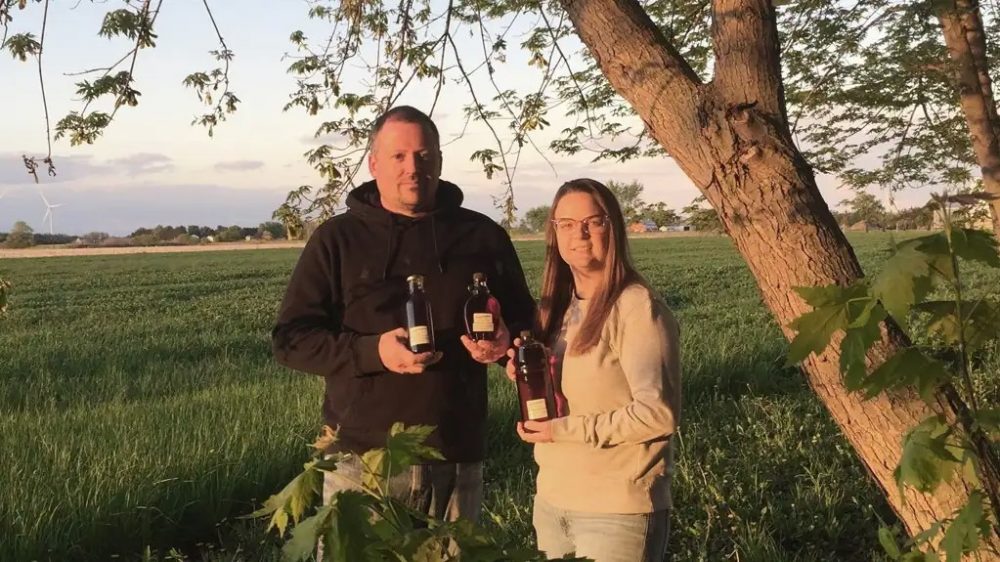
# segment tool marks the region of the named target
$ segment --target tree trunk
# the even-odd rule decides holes
[[[951,0],[942,4],[942,9],[938,15],[954,72],[955,83],[971,138],[972,146],[982,173],[984,189],[996,198],[990,202],[990,208],[994,235],[1000,238],[1000,124],[988,69],[986,44],[978,4],[975,0]]]
[[[846,285],[863,275],[859,262],[819,192],[811,169],[793,143],[786,116],[774,12],[769,0],[715,0],[713,31],[716,59],[714,81],[703,84],[635,0],[561,0],[578,33],[617,92],[625,98],[644,121],[651,135],[662,145],[709,200],[754,275],[765,302],[789,339],[794,335],[787,324],[810,309],[791,289],[796,286]],[[839,346],[831,346],[824,352],[803,362],[807,380],[887,496],[890,504],[911,534],[926,530],[933,521],[950,515],[967,500],[969,485],[957,478],[930,496],[907,488],[901,496],[892,474],[900,457],[903,433],[936,412],[911,393],[883,395],[867,402],[844,388],[839,371]],[[907,342],[897,329],[887,325],[884,338],[872,356],[885,358]],[[940,400],[942,411],[949,411],[946,400]]]

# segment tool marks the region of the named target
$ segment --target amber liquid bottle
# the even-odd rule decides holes
[[[464,307],[465,322],[467,335],[474,341],[490,341],[494,339],[499,322],[499,303],[490,293],[484,273],[473,273],[473,283],[469,287],[469,294]]]
[[[522,421],[546,421],[555,417],[555,408],[549,386],[548,367],[549,369],[548,353],[544,345],[534,339],[530,331],[524,330],[520,335],[522,341],[517,350],[516,364],[518,392]]]
[[[406,313],[409,348],[413,353],[433,352],[435,349],[433,323],[430,304],[427,300],[424,290],[424,278],[420,275],[412,275],[407,278],[409,289],[409,296],[405,305]]]

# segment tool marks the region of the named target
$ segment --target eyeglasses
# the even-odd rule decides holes
[[[609,224],[609,216],[602,214],[598,214],[581,219],[565,218],[559,218],[551,221],[557,232],[564,233],[568,233],[575,230],[577,224],[582,225],[585,232],[602,232]]]

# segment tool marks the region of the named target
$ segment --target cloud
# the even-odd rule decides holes
[[[85,177],[102,174],[112,170],[107,165],[94,164],[92,156],[86,155],[62,156],[54,154],[53,159],[56,170],[56,176],[49,176],[47,172],[47,166],[41,162],[45,155],[36,155],[36,160],[39,164],[38,175],[39,183],[46,184],[76,180]],[[0,185],[31,185],[35,183],[34,178],[26,170],[21,153],[5,152],[0,152]]]
[[[132,177],[169,171],[174,169],[173,159],[166,155],[154,153],[138,153],[97,163],[91,155],[62,155],[57,153],[52,156],[56,171],[56,176],[48,176],[47,166],[41,162],[43,156],[37,154],[39,184],[47,184],[79,180],[96,176],[112,174]],[[34,184],[34,178],[27,173],[21,153],[0,153],[0,185],[27,185]]]
[[[325,144],[336,146],[346,146],[349,140],[348,135],[338,132],[334,132],[332,133],[328,133],[317,136],[311,135],[305,135],[298,138],[300,142],[307,145],[314,146]]]
[[[234,171],[246,171],[259,169],[264,167],[264,162],[259,160],[240,160],[236,161],[229,161],[216,163],[214,166],[214,170],[219,172]]]
[[[121,158],[109,160],[106,163],[119,173],[124,173],[129,176],[158,173],[172,170],[174,167],[172,158],[163,154],[151,153],[137,153]]]

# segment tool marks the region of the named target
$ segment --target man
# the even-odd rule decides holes
[[[324,500],[340,489],[357,489],[361,468],[357,458],[368,449],[384,447],[388,430],[394,422],[436,426],[427,443],[443,452],[444,462],[420,465],[389,484],[391,494],[438,518],[478,518],[481,502],[487,404],[486,365],[505,357],[510,331],[530,327],[536,309],[508,234],[490,218],[460,206],[464,196],[456,185],[440,180],[441,158],[438,130],[428,116],[413,107],[399,106],[376,119],[368,167],[374,179],[353,190],[347,198],[348,211],[325,222],[311,236],[291,277],[272,336],[274,354],[282,365],[325,377],[326,389],[323,410],[326,424],[339,428],[335,450],[356,453],[354,460],[325,477]],[[492,294],[500,301],[503,319],[494,342],[472,342],[465,334],[463,307],[474,272],[486,273]],[[426,294],[432,307],[436,352],[415,354],[408,349],[404,306],[408,292],[406,278],[414,273],[424,275]]]

